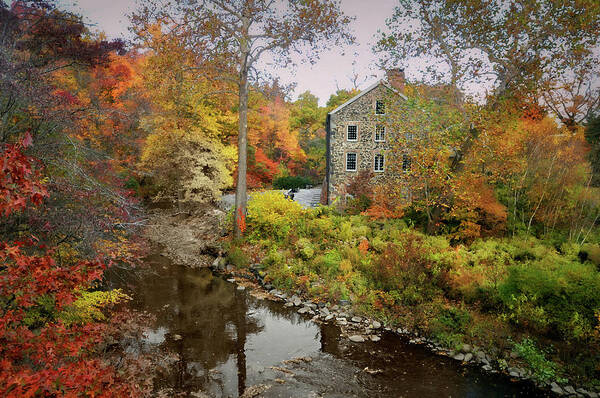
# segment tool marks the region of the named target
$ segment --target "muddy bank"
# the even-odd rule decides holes
[[[226,212],[215,207],[207,206],[199,209],[187,211],[179,211],[175,209],[163,209],[155,208],[148,210],[148,221],[144,234],[147,239],[161,248],[162,254],[176,263],[193,268],[209,267],[216,257],[222,254],[222,238],[227,233],[225,225]]]

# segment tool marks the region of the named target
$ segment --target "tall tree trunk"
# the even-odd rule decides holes
[[[238,171],[235,201],[234,228],[234,237],[239,238],[242,236],[245,223],[247,198],[247,126],[248,102],[248,95],[249,53],[248,43],[244,41],[241,45],[241,53],[239,91],[239,120],[238,143]],[[244,21],[244,27],[246,30],[250,21]]]

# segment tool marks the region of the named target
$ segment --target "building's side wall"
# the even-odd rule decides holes
[[[328,202],[332,203],[336,197],[344,194],[346,184],[348,180],[364,170],[372,171],[376,176],[381,177],[386,173],[389,160],[390,141],[394,133],[387,127],[385,142],[375,142],[375,130],[377,124],[385,124],[387,115],[375,115],[375,100],[385,100],[390,94],[389,89],[382,85],[380,85],[357,100],[329,116],[328,143],[328,174],[327,184]],[[384,153],[386,170],[382,173],[374,173],[374,156],[378,153]],[[357,153],[357,171],[346,171],[346,154],[349,152]],[[354,142],[347,140],[347,125],[358,125],[358,140]]]

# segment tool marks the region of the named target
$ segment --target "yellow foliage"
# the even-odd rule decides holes
[[[108,307],[113,306],[126,300],[132,299],[120,290],[122,289],[116,289],[107,291],[82,292],[79,298],[69,307],[62,312],[59,317],[65,324],[70,325],[76,323],[86,323],[105,320],[105,316],[102,310]]]
[[[298,203],[284,197],[282,193],[277,191],[266,191],[253,194],[248,204],[247,224],[255,238],[266,237],[276,240],[285,238],[295,225],[310,212],[305,209]]]

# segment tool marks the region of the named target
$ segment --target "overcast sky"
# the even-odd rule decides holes
[[[357,39],[354,46],[342,49],[336,49],[323,54],[321,58],[315,65],[306,64],[300,64],[294,69],[273,71],[285,83],[297,83],[295,95],[308,90],[317,96],[322,104],[339,88],[352,88],[351,77],[355,74],[360,75],[361,88],[366,87],[377,79],[371,75],[383,76],[382,72],[376,68],[376,56],[372,54],[371,49],[374,35],[378,29],[384,28],[386,18],[391,15],[397,0],[342,0],[342,7],[345,13],[357,18],[351,26]],[[135,0],[114,0],[110,1],[92,0],[65,1],[60,2],[70,10],[82,15],[93,29],[105,32],[109,38],[126,37],[130,34],[127,29],[129,22],[127,15],[135,9]],[[416,68],[411,68],[409,64],[406,74],[409,78]]]

